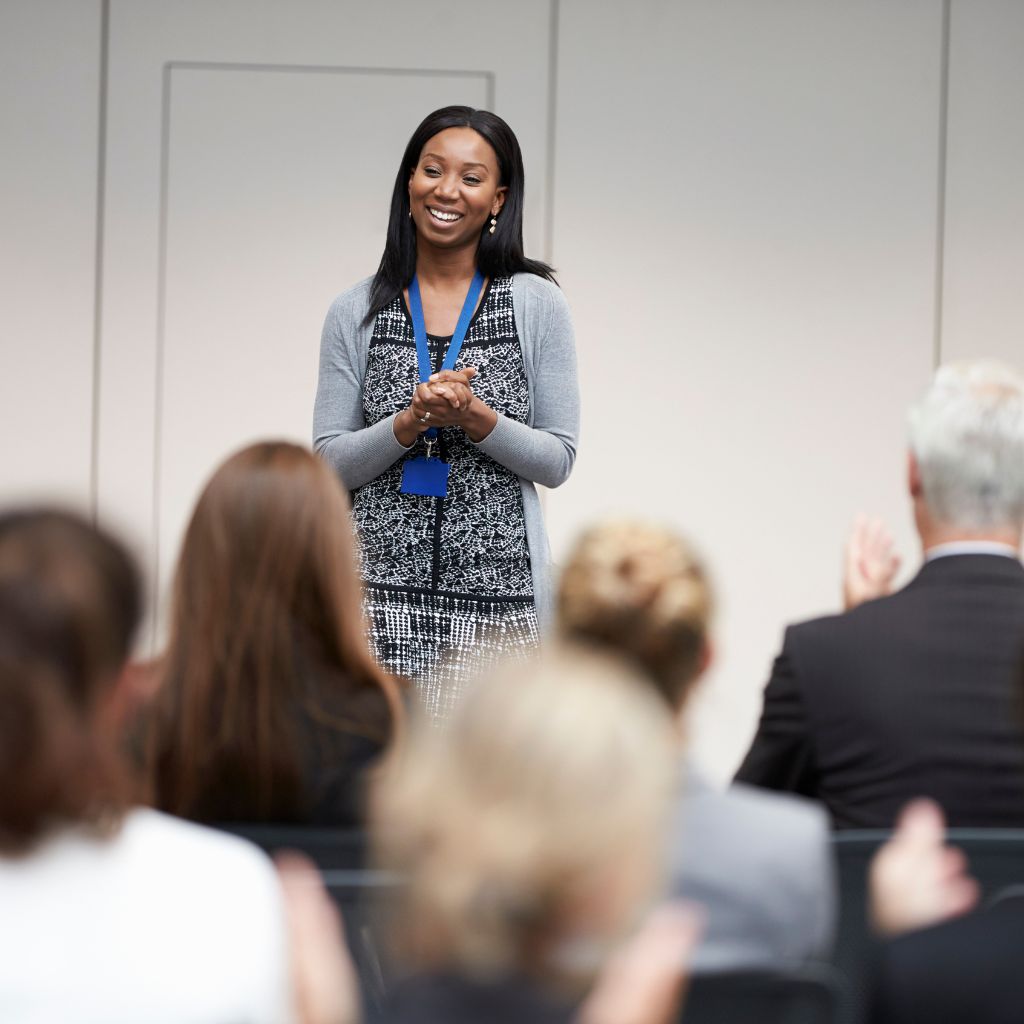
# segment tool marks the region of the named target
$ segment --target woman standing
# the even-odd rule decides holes
[[[568,308],[548,265],[525,257],[522,242],[524,175],[519,144],[507,124],[492,113],[454,105],[434,112],[421,123],[408,144],[395,182],[385,251],[377,274],[341,295],[330,308],[323,331],[313,444],[353,491],[353,515],[362,546],[364,580],[376,654],[387,670],[416,680],[428,709],[443,716],[473,670],[504,653],[533,647],[550,605],[548,549],[535,482],[554,488],[566,480],[575,461],[578,401],[573,333]]]

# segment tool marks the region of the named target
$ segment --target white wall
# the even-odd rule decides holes
[[[1022,362],[1024,202],[1021,198],[1024,7],[1013,0],[952,0],[946,64],[943,0],[524,0],[510,10],[495,0],[393,0],[375,5],[346,0],[109,0],[106,114],[100,112],[104,7],[100,0],[5,0],[0,7],[0,200],[3,204],[0,408],[0,490],[4,497],[60,493],[96,503],[103,518],[124,524],[148,557],[155,599],[164,593],[183,524],[203,478],[228,451],[262,434],[308,438],[320,322],[332,295],[377,265],[394,167],[412,127],[424,112],[448,101],[492,105],[517,128],[528,166],[527,248],[555,259],[578,324],[585,426],[576,475],[546,503],[557,558],[582,524],[603,513],[644,514],[674,522],[699,544],[712,566],[720,594],[719,660],[697,710],[693,737],[702,760],[725,778],[743,751],[784,622],[837,607],[841,538],[860,508],[888,517],[911,564],[915,558],[902,486],[904,407],[923,388],[936,356],[994,353]],[[102,208],[97,205],[97,167],[103,166]],[[102,264],[94,260],[98,225],[102,230]]]
[[[88,504],[93,450],[93,372],[101,33],[100,0],[47,0],[40,2],[0,2],[0,500],[54,499]]]
[[[1024,362],[1024,115],[1024,5],[1017,0],[975,0],[953,4],[951,27],[945,266],[943,294],[943,358],[994,355],[1019,365]]]
[[[782,621],[837,608],[839,547],[853,515],[862,508],[886,516],[910,546],[903,490],[903,409],[928,376],[932,359],[942,7],[934,2],[791,2],[645,3],[638,18],[635,5],[565,0],[561,28],[555,210],[556,258],[578,319],[585,402],[584,440],[570,499],[551,502],[551,528],[560,549],[576,530],[581,514],[654,514],[679,526],[704,550],[717,580],[721,605],[717,672],[709,678],[693,735],[697,750],[721,775],[732,769],[752,729]]]

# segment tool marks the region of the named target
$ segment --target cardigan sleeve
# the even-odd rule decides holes
[[[362,408],[362,387],[368,351],[367,330],[361,322],[361,314],[366,312],[367,281],[340,295],[328,311],[321,338],[318,385],[313,418],[313,448],[336,471],[347,489],[354,489],[377,477],[408,451],[394,436],[394,414],[367,427]]]
[[[579,398],[573,326],[568,305],[559,287],[529,274],[523,321],[517,328],[526,333],[524,349],[528,354],[528,373],[532,369],[532,427],[499,414],[494,429],[476,445],[483,452],[524,479],[552,488],[566,482],[575,461],[579,423]]]

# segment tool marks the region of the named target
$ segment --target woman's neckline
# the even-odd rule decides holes
[[[467,336],[474,326],[486,304],[494,279],[488,276],[482,291],[475,311],[467,328]],[[406,298],[405,289],[401,289],[399,293],[402,311],[410,328],[412,327],[412,319]],[[440,335],[427,332],[427,339],[442,341],[450,341],[454,334]]]

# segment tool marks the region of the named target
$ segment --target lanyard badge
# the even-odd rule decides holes
[[[432,427],[422,434],[426,444],[426,456],[409,459],[404,464],[400,492],[419,496],[446,497],[450,465],[431,454],[438,437],[438,429]],[[409,286],[409,304],[416,346],[419,379],[422,384],[428,381],[432,371],[421,297],[417,278],[415,274]],[[483,277],[478,269],[470,284],[456,328],[442,363],[441,370],[453,370],[459,355],[483,285]]]

